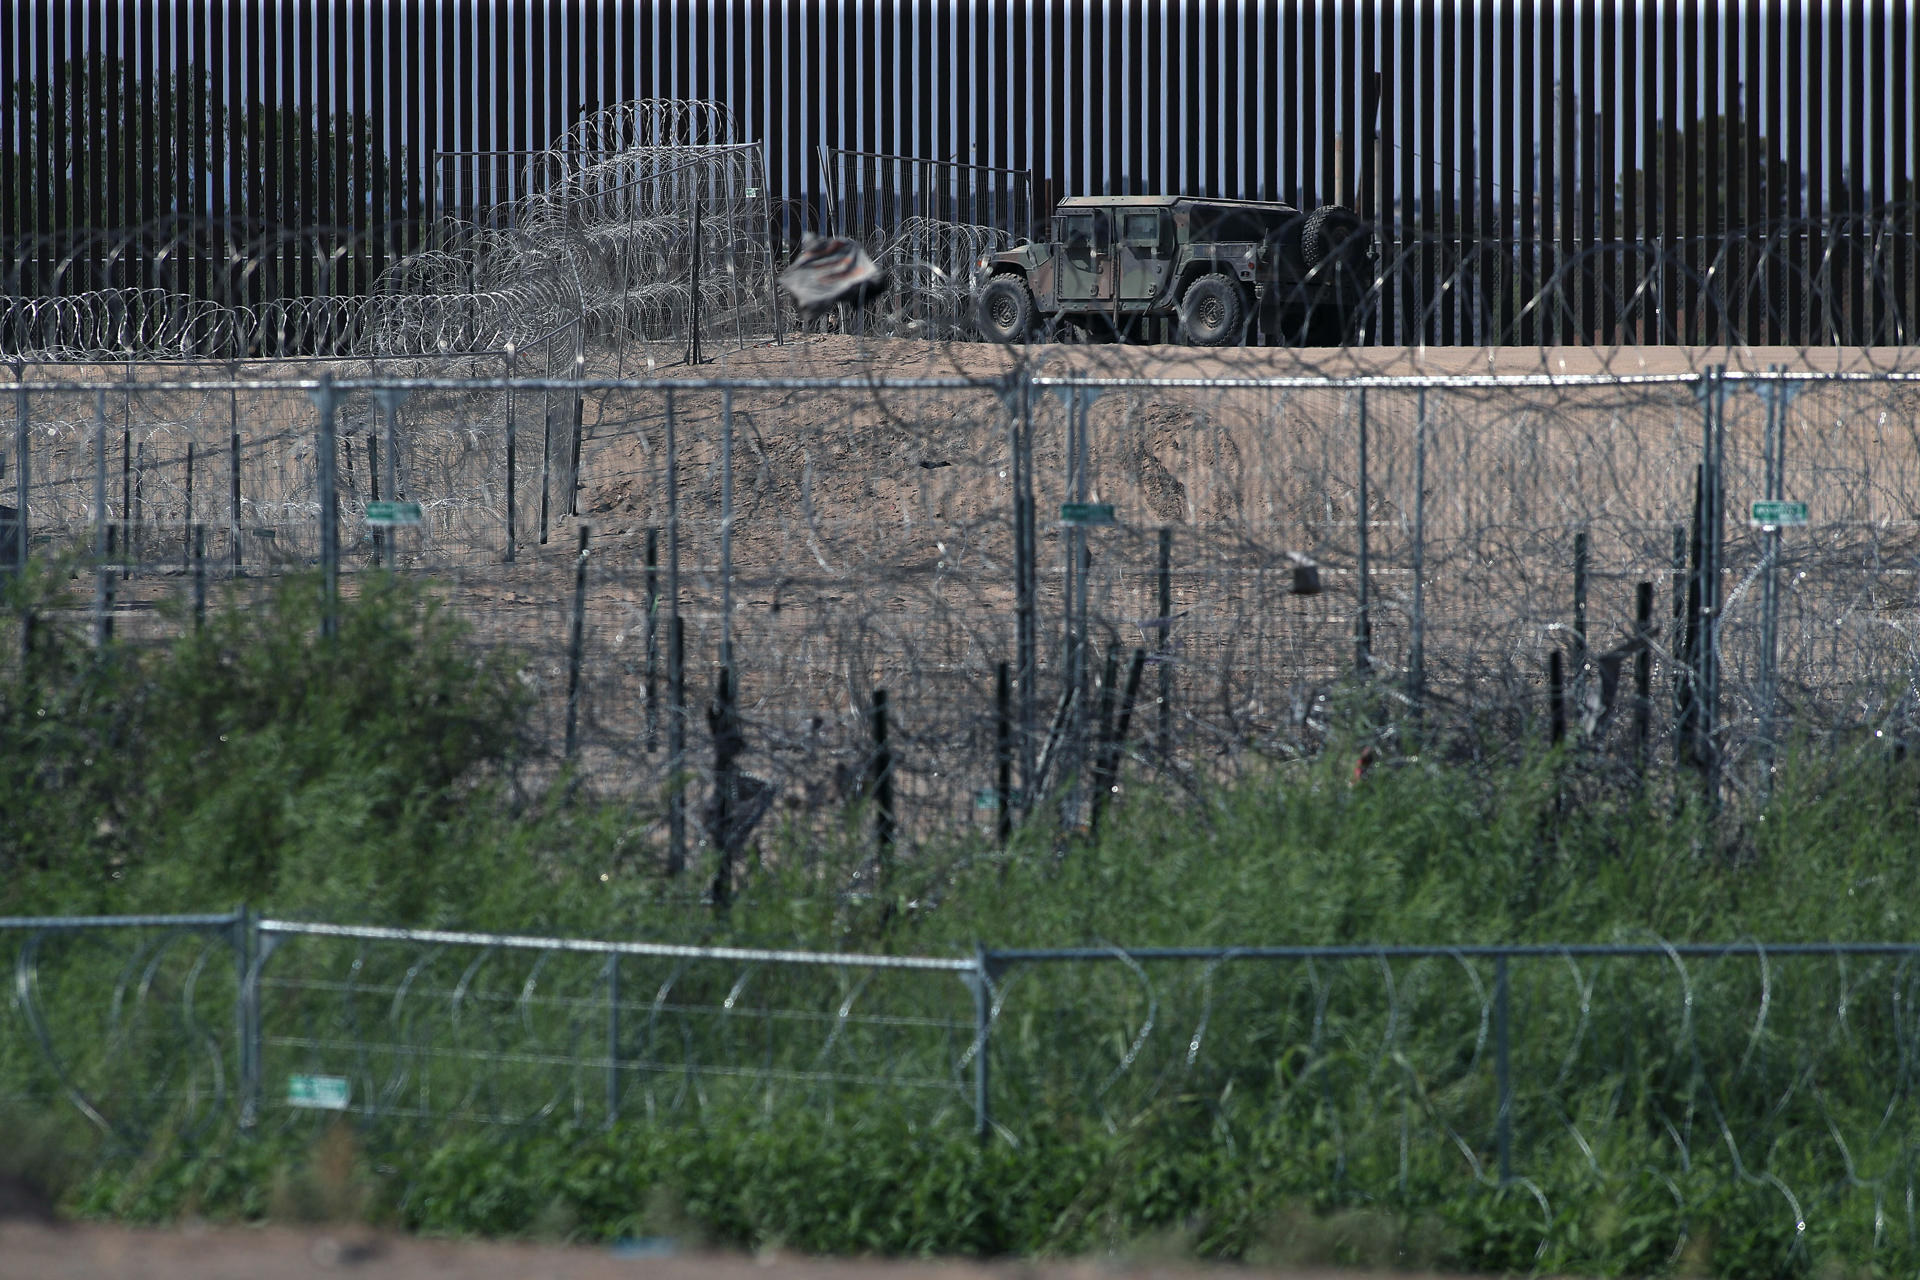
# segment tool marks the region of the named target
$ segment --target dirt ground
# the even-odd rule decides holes
[[[863,1280],[1144,1280],[1233,1276],[1237,1280],[1314,1280],[1342,1273],[1303,1271],[1273,1272],[1249,1269],[1116,1261],[1043,1263],[810,1258],[791,1255],[681,1254],[649,1242],[610,1247],[461,1242],[322,1229],[206,1227],[154,1230],[95,1224],[44,1225],[0,1224],[0,1280],[288,1280],[345,1275],[368,1280],[429,1280],[435,1276],[471,1280],[827,1280],[830,1276]]]

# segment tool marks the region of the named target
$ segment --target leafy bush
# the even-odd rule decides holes
[[[1709,810],[1676,785],[1606,782],[1567,752],[1388,758],[1355,785],[1348,750],[1259,770],[1231,785],[1164,790],[1142,769],[1096,841],[1063,835],[1039,812],[1006,851],[963,837],[902,856],[884,894],[850,894],[869,855],[856,821],[825,842],[775,827],[725,915],[698,908],[643,852],[649,804],[598,800],[525,753],[527,699],[509,657],[478,652],[428,590],[394,578],[361,577],[333,641],[319,637],[319,583],[291,578],[170,645],[94,647],[43,620],[29,653],[0,677],[0,910],[22,913],[205,910],[244,900],[281,915],[685,940],[954,954],[975,946],[1913,938],[1920,924],[1904,886],[1920,825],[1920,764],[1863,744],[1810,744],[1784,759],[1770,795]],[[364,1129],[170,1137],[60,1173],[74,1210],[132,1218],[360,1215],[424,1230],[606,1238],[662,1232],[724,1244],[885,1253],[1186,1253],[1269,1262],[1641,1273],[1802,1274],[1862,1261],[1889,1272],[1920,1263],[1914,1234],[1886,1225],[1913,1142],[1879,1070],[1912,1036],[1897,1009],[1859,997],[1900,975],[1861,967],[1832,989],[1780,984],[1763,1027],[1709,1013],[1761,1007],[1752,967],[1695,972],[1685,995],[1649,970],[1593,972],[1584,991],[1516,974],[1516,1074],[1551,1075],[1546,1045],[1587,1040],[1620,1050],[1545,1102],[1521,1093],[1526,1181],[1494,1186],[1481,1149],[1401,1138],[1402,1109],[1425,1108],[1479,1141],[1491,1128],[1487,1072],[1457,967],[1397,972],[1407,1025],[1392,1061],[1361,1051],[1384,1034],[1366,993],[1325,984],[1318,1013],[1300,981],[1246,968],[1205,980],[1212,1039],[1197,1065],[1165,1034],[1133,1066],[1152,1086],[1090,1106],[1087,1072],[1065,1059],[1106,1053],[1128,1006],[1112,975],[1050,978],[1048,999],[995,1031],[1017,1102],[984,1147],[955,1116],[886,1092],[840,1101],[830,1115],[786,1099],[753,1110],[722,1098],[693,1115],[534,1131],[380,1122]],[[1660,1125],[1706,1097],[1701,1079],[1732,1082],[1710,1100],[1716,1117],[1765,1137],[1765,1177],[1728,1156],[1705,1117],[1681,1159]],[[13,616],[50,614],[60,582],[16,584]],[[1317,1015],[1338,1031],[1315,1059],[1291,1031]],[[1813,1042],[1835,1030],[1834,991],[1853,993],[1842,1045]]]

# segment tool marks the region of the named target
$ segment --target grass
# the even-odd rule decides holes
[[[15,1111],[13,1160],[55,1183],[74,1212],[132,1218],[354,1216],[426,1230],[604,1239],[652,1232],[831,1252],[1184,1254],[1285,1262],[1744,1275],[1912,1270],[1920,1242],[1904,1208],[1920,1146],[1909,1112],[1914,1042],[1909,965],[1744,955],[1717,962],[1513,966],[1514,1184],[1498,1183],[1488,964],[1445,959],[1380,965],[1077,966],[1008,974],[994,1044],[996,1137],[975,1143],[966,1095],[830,1083],[709,1085],[670,1107],[663,1081],[634,1070],[618,1117],[597,1112],[597,1076],[569,1086],[592,1106],[505,1129],[395,1116],[342,1129],[282,1112],[244,1138],[204,1096],[190,1116],[167,1093],[132,1140],[85,1137],[64,1103]],[[431,597],[398,581],[370,579],[342,617],[343,644],[318,640],[319,585],[295,577],[256,610],[217,610],[203,630],[166,647],[97,650],[43,623],[32,652],[0,681],[0,914],[209,910],[240,901],[285,917],[943,955],[996,946],[1395,942],[1916,939],[1920,913],[1903,887],[1920,830],[1920,763],[1864,744],[1789,752],[1769,798],[1712,813],[1669,788],[1627,785],[1569,753],[1410,751],[1353,783],[1342,747],[1193,795],[1135,776],[1097,841],[1030,825],[1006,851],[962,839],[903,858],[879,894],[848,894],[868,856],[855,821],[827,842],[770,830],[730,911],[694,910],[645,853],[651,810],[528,785],[524,700],[506,664],[477,655]],[[93,940],[42,955],[45,1006],[66,1011],[56,1033],[99,1045],[98,993],[127,971],[112,945]],[[511,999],[528,975],[506,963],[473,979],[471,1036],[567,1036],[586,1023],[568,1013],[532,1030]],[[854,1021],[838,1051],[907,1074],[952,1071],[953,1049]],[[161,989],[216,1009],[232,998],[218,950],[190,941],[146,971]],[[855,1011],[965,1020],[965,991],[884,981],[859,992]],[[775,975],[742,990],[741,1011],[825,1010],[850,997],[829,974],[812,986]],[[288,947],[273,971],[285,978],[338,976],[350,950]],[[270,1031],[342,1016],[349,1003],[306,1004],[288,986],[268,1009]],[[157,1030],[88,1066],[103,1083],[175,1043]],[[0,1079],[47,1086],[25,1035],[0,1046]],[[707,1064],[739,1048],[737,1026],[684,1016]],[[725,999],[733,973],[684,977],[676,998],[705,1009]],[[362,981],[391,984],[417,956],[361,950]],[[554,964],[542,980],[591,1002],[597,971]],[[44,579],[14,586],[16,619],[58,586]],[[781,1046],[802,1063],[820,1040]]]

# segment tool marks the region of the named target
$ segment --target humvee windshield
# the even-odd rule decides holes
[[[1069,251],[1086,252],[1105,247],[1104,214],[1093,211],[1077,211],[1057,215],[1055,221],[1055,234],[1058,242],[1064,244]]]

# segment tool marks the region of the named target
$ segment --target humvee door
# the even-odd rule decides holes
[[[1104,301],[1111,298],[1114,266],[1107,210],[1102,209],[1077,209],[1056,214],[1054,232],[1056,241],[1061,247],[1056,256],[1056,295],[1063,309],[1074,310],[1075,303]]]
[[[1164,210],[1154,208],[1118,209],[1119,229],[1119,296],[1122,301],[1148,301],[1158,297],[1165,284],[1173,253],[1172,221]]]

